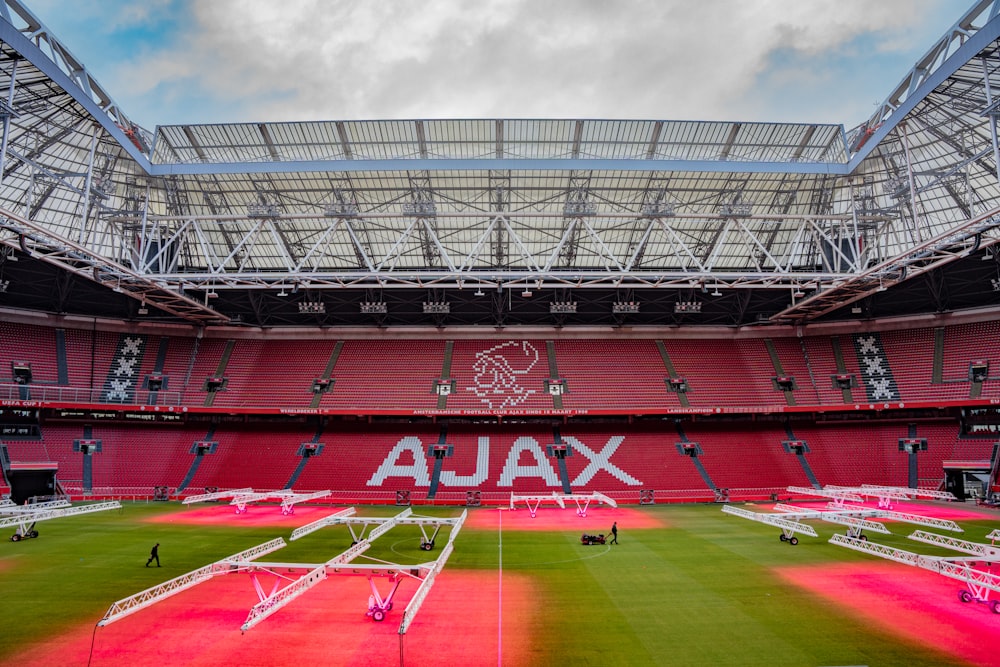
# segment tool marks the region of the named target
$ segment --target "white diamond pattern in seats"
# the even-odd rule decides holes
[[[853,339],[868,401],[894,401],[900,399],[899,391],[878,333],[854,334]]]
[[[146,336],[137,334],[120,334],[115,353],[102,391],[102,401],[113,403],[133,403],[138,382],[139,371],[146,343]]]

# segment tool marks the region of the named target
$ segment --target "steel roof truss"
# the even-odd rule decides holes
[[[503,229],[506,229],[510,239],[518,249],[522,258],[525,262],[525,266],[527,270],[541,273],[542,270],[532,254],[524,244],[521,239],[519,234],[513,229],[508,218],[505,216],[499,218]]]
[[[196,301],[166,288],[145,276],[93,252],[81,245],[60,237],[42,226],[4,209],[0,208],[0,229],[8,230],[9,236],[0,240],[7,245],[20,248],[42,260],[87,279],[101,284],[187,320],[200,323],[228,322],[228,318]]]

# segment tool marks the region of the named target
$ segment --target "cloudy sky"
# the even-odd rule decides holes
[[[741,120],[843,123],[848,129],[863,121],[929,47],[972,5],[969,0],[54,0],[25,0],[29,7],[86,66],[132,119],[148,129],[168,124],[261,121],[426,118],[575,118]]]

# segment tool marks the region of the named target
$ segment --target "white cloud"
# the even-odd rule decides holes
[[[192,13],[174,43],[149,45],[114,71],[114,81],[135,95],[146,95],[156,110],[157,100],[187,102],[185,118],[155,117],[153,123],[357,118],[540,117],[669,118],[775,120],[781,102],[760,97],[759,79],[793,81],[790,96],[809,71],[800,64],[777,62],[776,55],[790,53],[814,65],[817,82],[829,76],[817,63],[843,55],[858,38],[874,37],[879,51],[914,47],[907,35],[927,33],[927,18],[942,0],[841,0],[729,2],[692,2],[688,0],[638,0],[626,3],[585,0],[469,0],[380,1],[300,0],[281,4],[262,0],[206,0],[190,4]],[[854,117],[828,117],[831,109],[817,108],[816,116],[797,119],[849,123],[862,120],[863,110]],[[930,25],[930,36],[915,48],[921,53],[948,25]],[[903,74],[902,70],[888,73],[879,90],[884,96]],[[828,93],[840,112],[849,112],[836,89]],[[863,95],[860,107],[870,108],[870,93],[847,90],[848,95]],[[229,116],[205,118],[213,107]],[[830,79],[829,86],[847,84]]]

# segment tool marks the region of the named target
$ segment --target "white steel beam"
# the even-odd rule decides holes
[[[913,497],[922,498],[927,498],[952,501],[956,500],[955,496],[952,492],[916,488],[862,484],[860,489],[869,489],[877,491],[882,490],[890,490]]]
[[[0,527],[19,525],[23,526],[30,522],[35,522],[115,509],[122,509],[119,501],[108,501],[84,505],[61,508],[39,510],[35,512],[30,512],[13,516],[0,518]]]
[[[285,546],[284,539],[277,538],[225,558],[113,603],[97,625],[104,626],[152,605],[161,600],[190,588],[218,574],[227,573],[258,556],[272,552]]]
[[[6,502],[0,502],[0,515],[17,514],[36,513],[42,510],[63,508],[71,506],[71,502],[64,499],[34,503],[26,505],[17,505],[5,498]]]
[[[266,597],[251,608],[246,620],[241,627],[241,631],[244,632],[253,627],[297,598],[319,583],[327,578],[326,565],[321,565],[287,586]]]
[[[830,489],[817,489],[810,487],[788,486],[787,490],[792,493],[829,498],[839,501],[863,502],[863,498],[856,493],[849,490],[843,490],[834,488]]]
[[[950,520],[888,510],[880,510],[878,514],[879,517],[917,525],[921,525],[960,533],[965,531],[955,522]]]
[[[757,522],[775,526],[791,533],[800,533],[814,537],[818,537],[818,535],[812,526],[788,519],[776,514],[759,513],[749,510],[731,505],[723,505],[722,512]]]
[[[1000,561],[1000,547],[977,543],[918,530],[908,536],[909,539],[939,546],[982,557],[985,560]]]
[[[238,495],[250,494],[254,492],[252,488],[243,488],[189,496],[182,500],[182,504],[191,504],[201,502],[213,501]]]
[[[920,554],[867,541],[835,533],[828,542],[854,550],[869,553],[893,561],[914,566],[918,566],[918,559],[923,558]]]
[[[353,516],[356,512],[355,507],[349,507],[294,529],[289,539],[294,541],[324,527],[340,523],[347,517]]]

